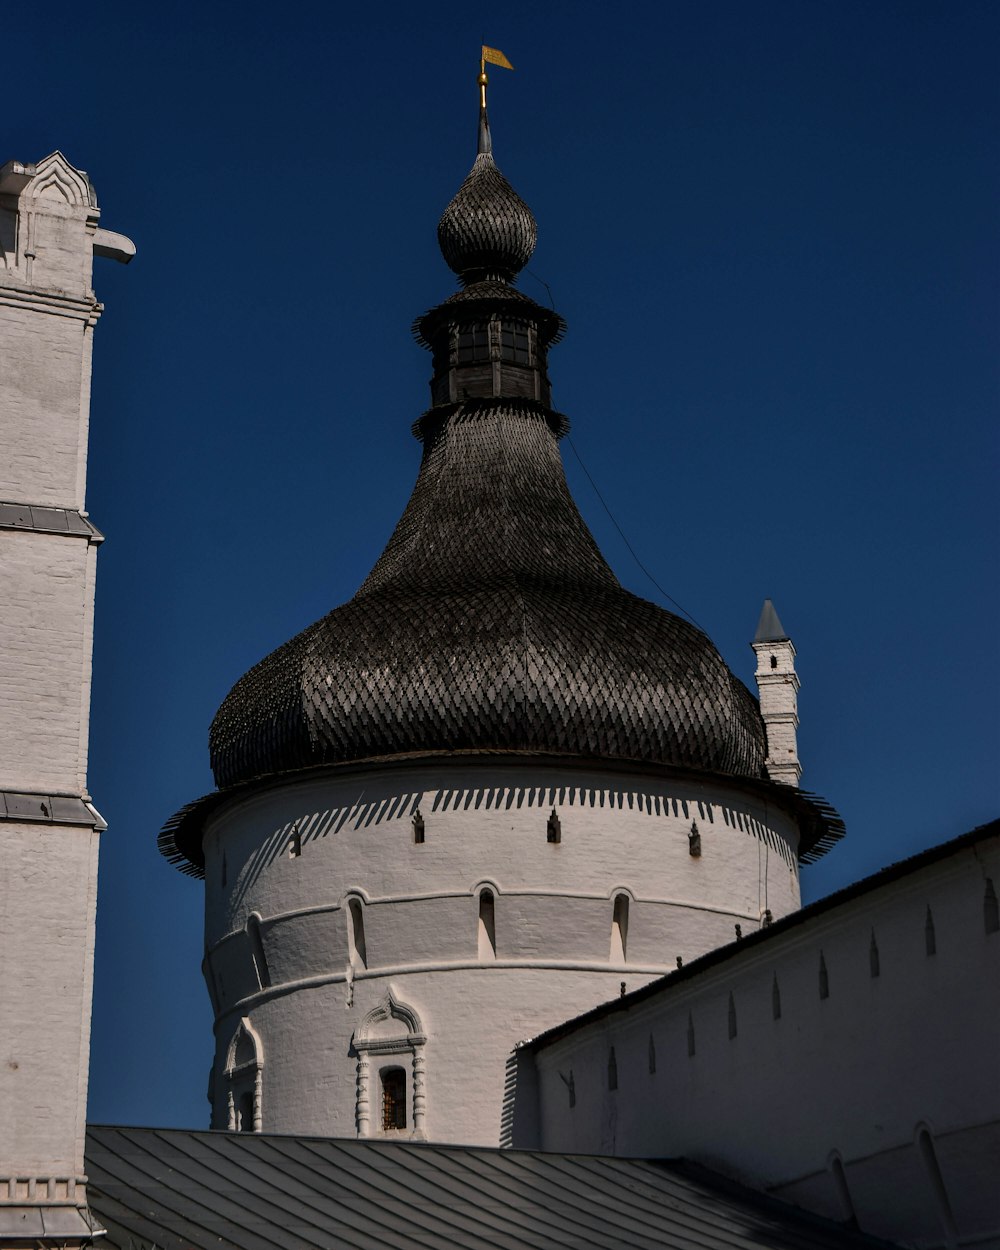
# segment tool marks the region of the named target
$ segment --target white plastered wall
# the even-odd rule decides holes
[[[923,1248],[963,1243],[1000,1247],[1000,1211],[995,1202],[995,1178],[1000,1159],[1000,1003],[996,991],[1000,969],[1000,932],[988,930],[984,910],[987,877],[1000,887],[1000,845],[995,837],[858,896],[754,945],[623,1010],[543,1045],[536,1058],[542,1148],[646,1156],[685,1156],[739,1176],[787,1200],[835,1219],[857,1218],[864,1231]],[[929,1133],[951,1213],[951,1231],[920,1143],[922,1131]],[[608,1089],[608,1062],[614,1047],[618,1089]],[[927,908],[933,921],[933,953],[928,953]],[[775,1019],[775,984],[781,1015]],[[821,959],[828,995],[822,994]],[[837,1182],[841,1168],[847,1196]],[[572,1080],[575,1106],[566,1093]]]
[[[515,1042],[658,975],[760,923],[766,908],[776,917],[798,907],[797,833],[789,815],[732,785],[520,760],[492,763],[460,761],[337,774],[274,786],[211,817],[205,837],[207,977],[216,1007],[217,1054],[213,1124],[225,1125],[224,1055],[242,1016],[250,1017],[266,1048],[261,1117],[264,1130],[353,1134],[357,1129],[357,1059],[350,1044],[360,1021],[391,993],[418,1013],[425,1036],[426,1136],[434,1140],[494,1144],[501,1139],[506,1063]],[[496,957],[481,958],[478,895],[484,887],[494,893]],[[612,918],[616,894],[629,898],[625,960],[612,959]],[[363,913],[367,967],[354,949],[348,905],[356,897]],[[551,810],[560,817],[560,842],[546,840]],[[412,819],[418,807],[424,822],[424,842],[414,842]],[[702,854],[690,855],[691,823],[698,825]]]
[[[6,870],[0,876],[0,949],[4,954],[3,1010],[0,1019],[0,1202],[84,1201],[82,1185],[96,901],[98,834],[93,828],[6,822],[0,825]]]

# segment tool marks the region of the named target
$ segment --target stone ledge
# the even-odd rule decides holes
[[[102,830],[107,828],[106,823],[89,801],[80,796],[57,794],[53,795],[28,792],[0,791],[0,820],[61,825],[76,825]]]
[[[7,1205],[0,1202],[0,1243],[29,1246],[65,1246],[71,1244],[90,1245],[94,1237],[103,1235],[105,1230],[98,1225],[85,1204],[67,1204]]]
[[[104,536],[92,523],[84,513],[71,509],[7,502],[0,502],[0,529],[14,529],[84,538],[96,544],[104,541]]]

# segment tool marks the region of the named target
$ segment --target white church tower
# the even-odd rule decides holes
[[[517,1140],[525,1107],[515,1045],[799,908],[798,865],[822,853],[842,828],[834,812],[767,776],[765,726],[757,702],[698,627],[622,588],[581,517],[567,487],[558,445],[569,423],[552,405],[547,357],[566,325],[514,285],[536,246],[536,219],[497,168],[484,105],[476,161],[438,223],[438,245],[460,288],[416,321],[416,337],[431,354],[430,406],[412,427],[424,449],[417,483],[389,544],[355,596],[257,664],[234,686],[214,719],[209,743],[218,790],[177,813],[160,835],[167,858],[206,881],[205,974],[215,1013],[216,1053],[210,1094],[214,1128],[489,1144]]]
[[[0,167],[0,568],[3,608],[0,618],[0,806],[3,870],[0,892],[0,945],[4,966],[4,995],[0,1013],[0,1242],[6,1247],[90,1244],[91,1229],[83,1170],[99,832],[106,827],[86,788],[96,549],[102,538],[84,511],[93,329],[102,310],[90,285],[94,254],[128,262],[135,250],[130,241],[99,227],[96,195],[88,177],[56,152],[34,165],[11,161]]]
[[[798,716],[797,711],[797,695],[800,683],[795,670],[795,649],[783,627],[771,600],[767,598],[763,605],[752,647],[757,657],[756,681],[759,692],[761,714],[766,728],[767,742],[766,766],[769,777],[776,782],[793,786],[798,786],[802,771],[798,756],[797,741]]]

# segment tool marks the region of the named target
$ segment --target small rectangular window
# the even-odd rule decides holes
[[[403,1068],[391,1068],[382,1072],[382,1128],[384,1132],[406,1129],[406,1078]]]
[[[458,339],[458,363],[463,364],[489,360],[489,345],[488,324],[481,323],[467,326],[459,330]]]
[[[530,351],[529,338],[527,329],[514,327],[505,327],[501,333],[502,360],[519,364],[530,364]]]

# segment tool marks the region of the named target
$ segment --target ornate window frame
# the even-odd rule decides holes
[[[358,1137],[398,1137],[405,1135],[414,1140],[425,1140],[425,1052],[426,1036],[417,1012],[411,1007],[397,999],[390,988],[381,1002],[366,1015],[355,1032],[352,1043],[357,1056],[356,1095],[356,1120]],[[395,1067],[406,1054],[410,1057],[411,1079],[408,1083],[408,1129],[382,1131],[381,1126],[381,1105],[378,1088],[375,1092],[376,1116],[372,1111],[372,1061],[375,1060],[376,1074],[381,1065],[376,1062],[384,1056],[396,1059]],[[388,1022],[395,1022],[398,1027],[389,1031],[380,1028]]]
[[[252,1025],[248,1017],[242,1017],[229,1044],[224,1072],[227,1085],[227,1111],[229,1131],[237,1131],[237,1108],[241,1094],[252,1093],[253,1116],[252,1131],[259,1134],[262,1130],[262,1094],[263,1048],[260,1036]],[[237,1064],[238,1045],[244,1037],[250,1042],[254,1057]]]

